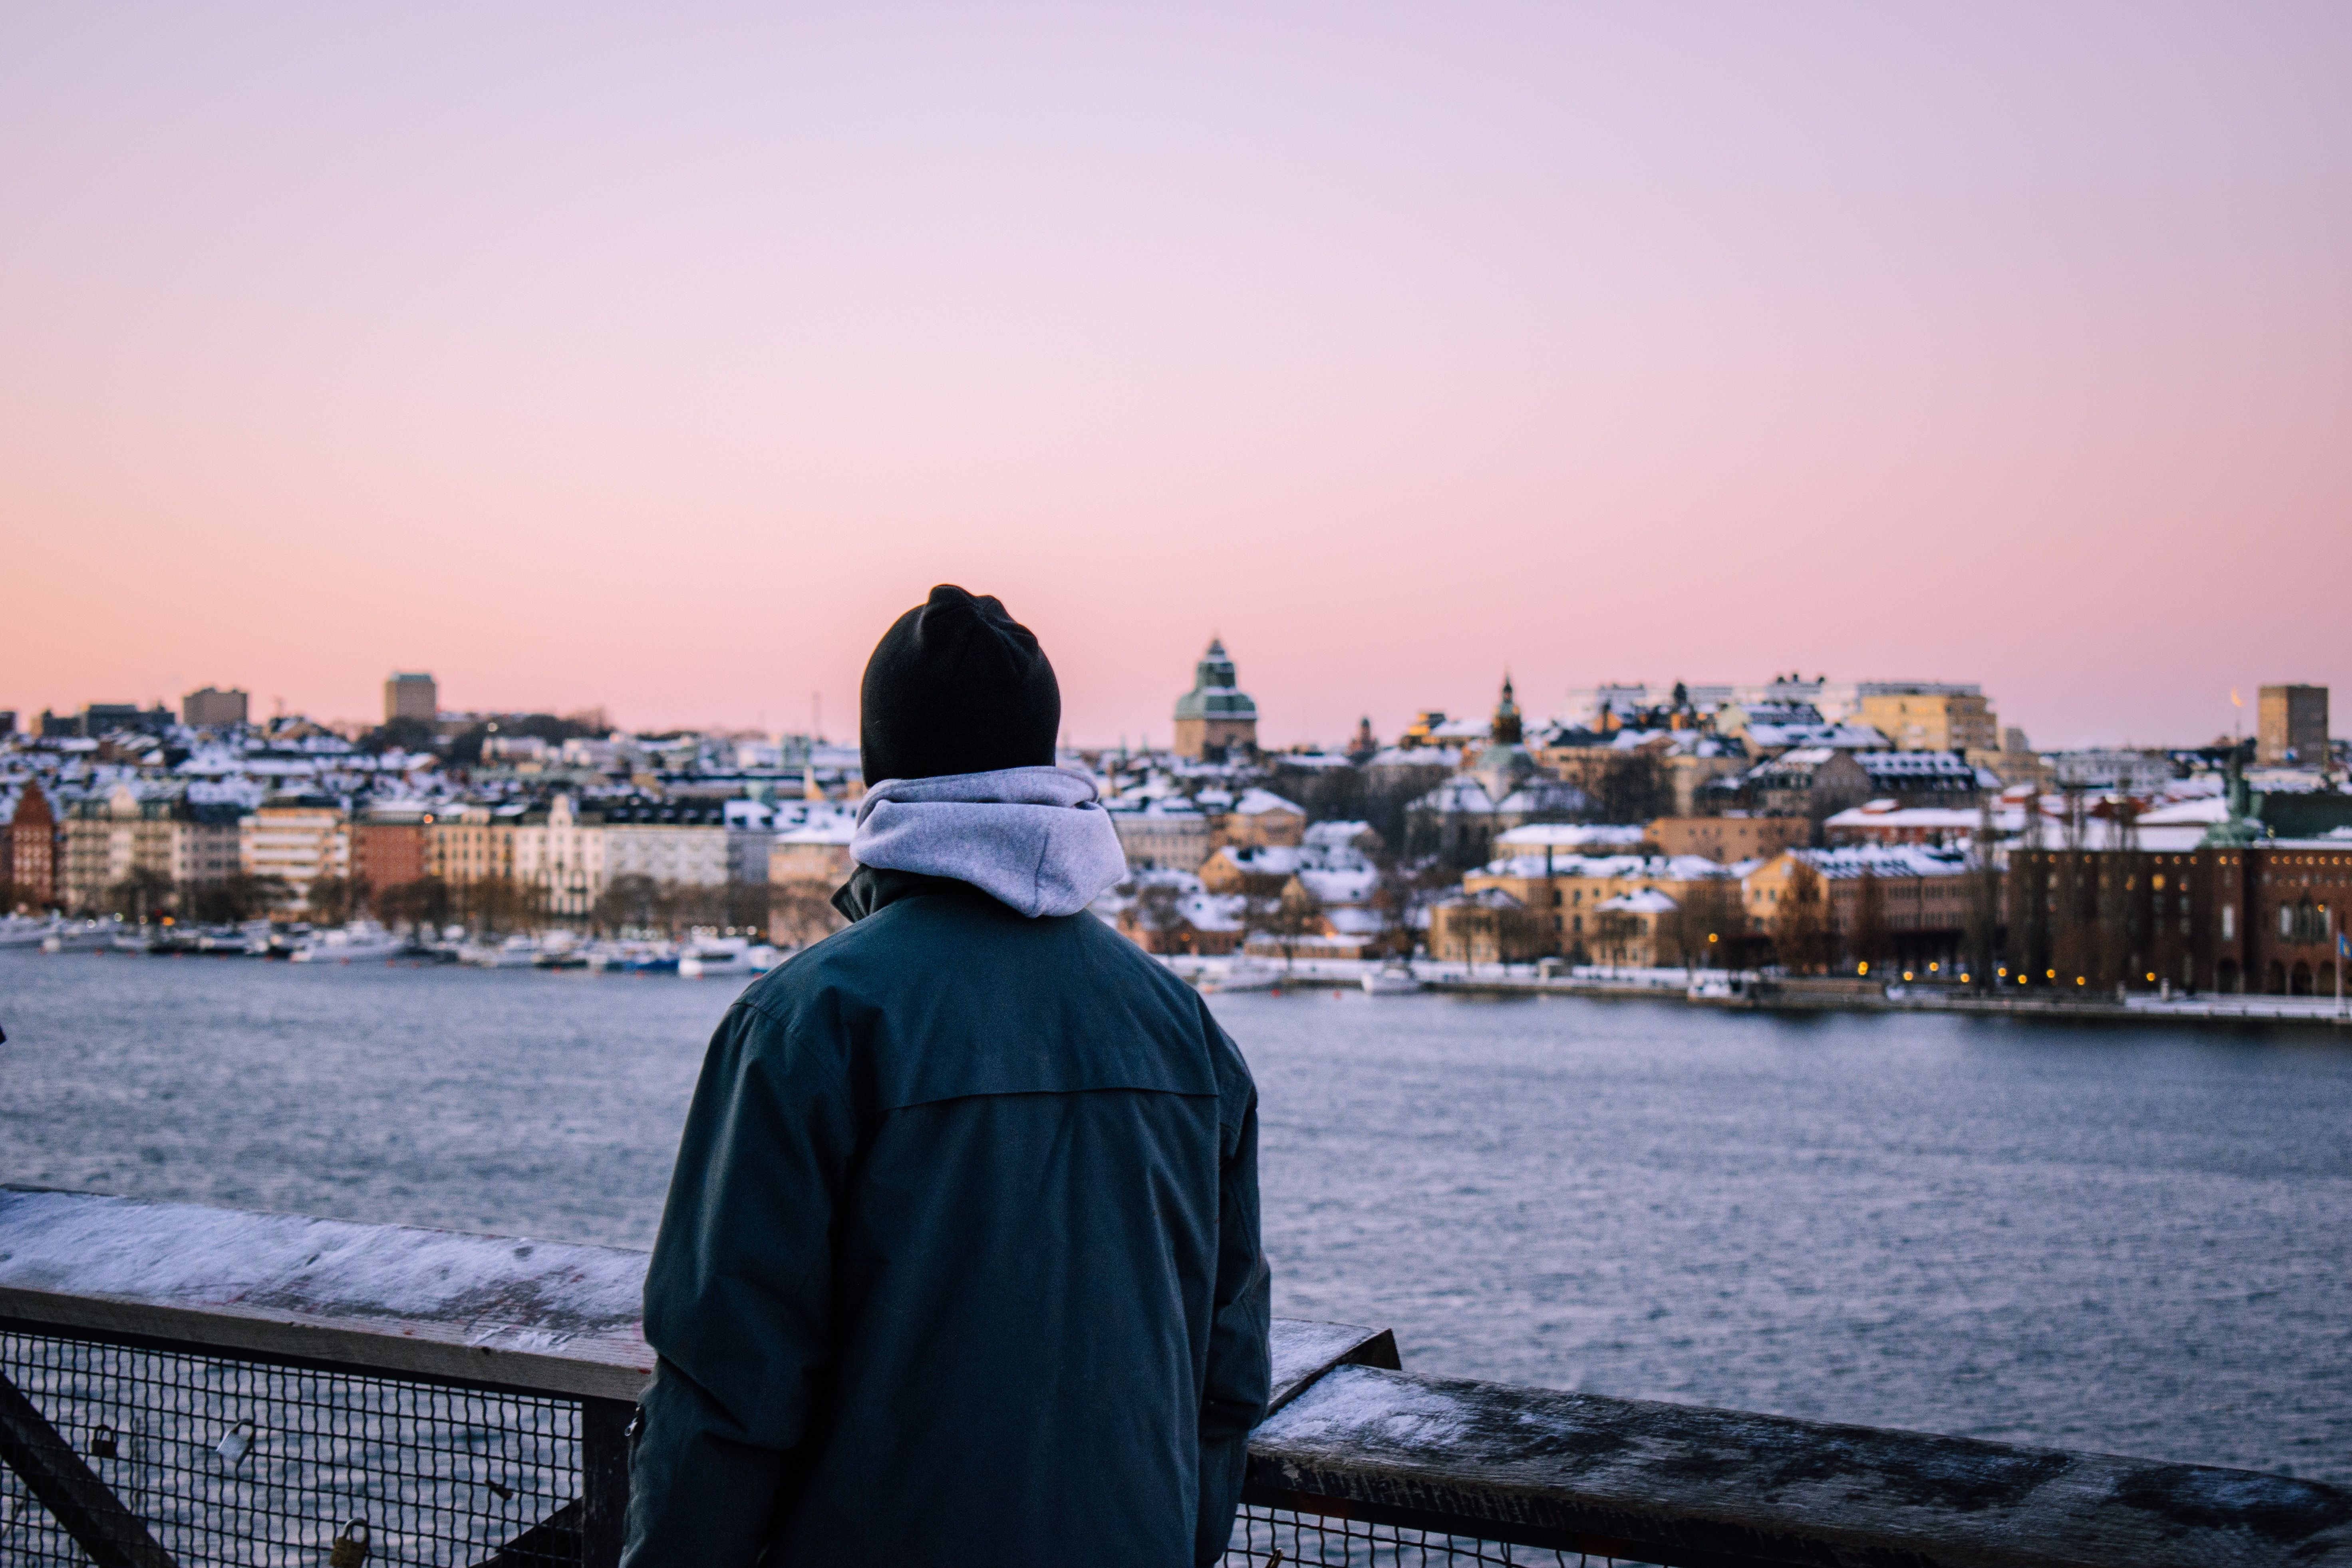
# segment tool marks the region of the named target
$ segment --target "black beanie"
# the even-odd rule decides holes
[[[864,779],[870,787],[887,779],[912,779],[1054,763],[1061,700],[1054,670],[1033,633],[1012,618],[998,600],[945,584],[934,587],[926,604],[901,616],[882,637],[865,669],[860,693],[860,738]]]

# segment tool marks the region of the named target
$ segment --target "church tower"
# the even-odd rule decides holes
[[[1523,739],[1523,720],[1516,703],[1513,684],[1507,671],[1502,685],[1499,701],[1494,711],[1490,728],[1490,742],[1496,746],[1517,745]]]
[[[1253,700],[1235,686],[1235,668],[1219,639],[1213,637],[1202,659],[1196,665],[1194,688],[1178,699],[1175,708],[1175,750],[1180,756],[1195,761],[1241,761],[1256,750],[1256,710]]]

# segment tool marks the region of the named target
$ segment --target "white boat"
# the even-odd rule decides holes
[[[535,940],[527,934],[516,933],[497,945],[481,942],[469,942],[459,948],[459,962],[474,966],[488,968],[528,968],[532,966],[539,953]]]
[[[1370,995],[1412,994],[1423,989],[1423,982],[1412,973],[1408,964],[1391,963],[1365,972],[1361,977],[1362,989]]]
[[[677,973],[683,979],[752,973],[750,958],[751,942],[747,937],[706,937],[688,942],[678,953]]]
[[[1244,958],[1220,969],[1203,968],[1197,983],[1203,993],[1254,991],[1272,989],[1283,982],[1284,971],[1271,964]]]
[[[293,963],[333,963],[376,962],[389,960],[403,951],[405,943],[391,932],[370,921],[354,921],[341,929],[315,933],[289,954]]]
[[[1694,1002],[1729,1002],[1748,1000],[1751,994],[1749,985],[1752,977],[1743,973],[1704,971],[1687,984],[1686,993],[1687,999]]]
[[[62,928],[62,921],[55,919],[35,920],[10,916],[0,919],[0,949],[22,947],[40,947]]]
[[[118,918],[63,922],[54,927],[40,942],[40,950],[45,952],[94,951],[111,947],[125,927]]]

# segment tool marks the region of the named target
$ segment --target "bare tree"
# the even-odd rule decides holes
[[[1738,881],[1727,875],[1685,885],[1670,924],[1686,968],[1728,966],[1733,961],[1732,952],[1746,933],[1748,921]]]
[[[1400,857],[1381,861],[1370,904],[1381,924],[1381,944],[1389,951],[1410,958],[1428,909],[1455,885],[1457,880],[1442,862],[1433,858],[1414,860]]]
[[[1146,883],[1136,894],[1133,908],[1133,922],[1148,935],[1147,951],[1164,953],[1171,951],[1186,920],[1181,906],[1184,889],[1172,882],[1156,880]]]
[[[173,907],[175,885],[169,876],[150,867],[137,867],[122,880],[108,890],[109,911],[142,924]]]
[[[195,919],[209,922],[240,922],[284,904],[291,896],[290,885],[276,875],[248,875],[241,873],[198,889],[190,900]]]
[[[427,930],[436,934],[449,922],[453,902],[446,880],[436,875],[395,885],[375,894],[374,902],[380,918],[389,926]]]
[[[1323,906],[1318,897],[1295,878],[1279,895],[1251,900],[1244,921],[1252,931],[1267,936],[1282,955],[1286,969],[1292,965],[1299,947],[1309,938],[1319,935],[1324,931]]]
[[[830,892],[823,883],[803,879],[786,879],[769,884],[769,930],[771,940],[782,945],[804,946],[823,939],[847,923],[831,903]]]
[[[729,928],[756,935],[763,933],[769,923],[771,902],[768,884],[730,879],[723,889],[724,922]]]
[[[1856,880],[1853,921],[1849,936],[1850,954],[1866,973],[1867,966],[1883,963],[1891,942],[1885,909],[1885,889],[1875,872],[1865,865]]]
[[[308,918],[318,926],[340,926],[349,919],[356,903],[353,886],[348,879],[337,876],[321,876],[312,880],[306,889],[304,901]]]
[[[1795,863],[1773,926],[1772,938],[1780,962],[1793,973],[1820,973],[1829,963],[1832,937],[1824,881],[1813,868],[1801,860]]]
[[[620,931],[628,930],[647,931],[655,927],[657,913],[658,888],[653,878],[634,872],[612,877],[592,908],[592,920],[598,929]]]

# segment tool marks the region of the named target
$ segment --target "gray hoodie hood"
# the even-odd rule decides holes
[[[860,802],[850,852],[862,866],[952,879],[973,885],[1027,917],[1075,914],[1128,875],[1124,853],[1090,777],[1055,767],[1032,766],[911,780],[886,780],[869,791]]]

